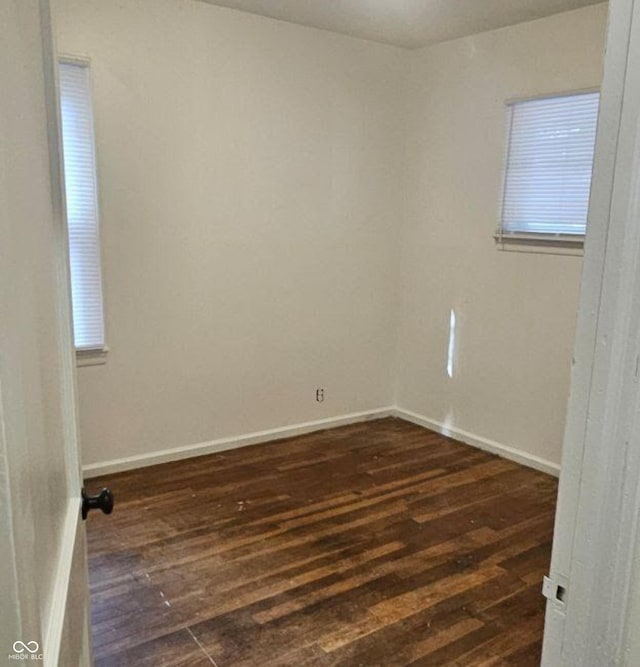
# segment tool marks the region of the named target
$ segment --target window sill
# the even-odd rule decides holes
[[[553,235],[520,233],[504,234],[499,232],[494,235],[497,250],[509,252],[521,252],[577,256],[584,256],[584,235]]]
[[[76,350],[76,366],[78,367],[100,365],[106,364],[107,356],[109,350],[108,346],[103,348]]]

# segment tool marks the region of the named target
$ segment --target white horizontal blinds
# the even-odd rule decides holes
[[[556,235],[581,235],[585,233],[594,153],[599,97],[598,92],[521,101],[510,105],[510,127],[502,212],[502,233],[525,233]]]
[[[87,66],[63,62],[60,66],[60,86],[63,152],[71,272],[74,333],[76,349],[101,349],[105,344],[96,180],[95,153],[89,71]]]

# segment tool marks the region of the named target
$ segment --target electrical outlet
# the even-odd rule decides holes
[[[316,391],[316,401],[319,402],[323,402],[324,400],[324,388],[317,388]]]

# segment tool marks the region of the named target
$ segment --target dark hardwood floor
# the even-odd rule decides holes
[[[90,480],[87,488],[112,487],[117,505],[110,518],[93,511],[88,520],[93,641],[97,667],[135,667],[363,666],[532,667],[539,664],[544,608],[540,581],[548,569],[557,484],[554,478],[482,452],[400,420],[388,418],[276,442]]]

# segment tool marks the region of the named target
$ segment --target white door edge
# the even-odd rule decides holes
[[[81,505],[79,499],[71,498],[68,503],[62,531],[62,545],[55,571],[55,581],[46,628],[43,633],[47,649],[43,656],[43,663],[45,667],[58,667],[65,620],[65,613],[69,596],[73,558],[79,526]]]
[[[7,130],[3,148],[12,169],[0,169],[3,207],[0,213],[1,255],[1,272],[0,309],[2,316],[0,371],[3,389],[0,402],[0,601],[0,656],[11,661],[38,660],[51,667],[87,667],[92,664],[88,626],[88,593],[84,527],[80,521],[80,476],[76,414],[73,337],[71,327],[67,239],[62,179],[55,63],[49,0],[3,0],[0,4],[1,84],[13,93],[0,100],[0,117]]]

